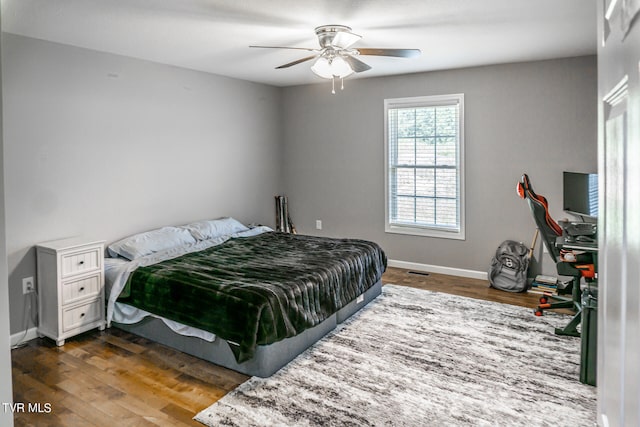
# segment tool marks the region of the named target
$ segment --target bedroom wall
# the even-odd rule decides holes
[[[3,385],[0,391],[0,403],[9,403],[13,402],[12,388],[12,379],[10,344],[10,334],[7,268],[6,245],[5,208],[4,165],[3,160],[4,155],[3,132],[3,125],[2,114],[3,110],[2,91],[2,53],[1,18],[0,21],[0,188],[2,192],[0,196],[0,376],[3,380]],[[10,427],[14,425],[12,412],[3,410],[0,413],[0,425]]]
[[[593,172],[597,169],[596,57],[590,56],[528,63],[519,63],[388,77],[346,80],[344,90],[331,95],[330,83],[286,88],[283,92],[284,145],[284,189],[289,198],[290,214],[300,233],[317,235],[358,237],[376,241],[383,247],[390,259],[456,269],[453,273],[476,275],[485,273],[497,246],[506,238],[531,243],[535,228],[527,204],[516,196],[515,185],[524,171],[528,173],[537,192],[548,197],[555,219],[567,216],[561,209],[562,191],[562,170]],[[465,93],[466,240],[462,241],[384,233],[383,99],[452,93]],[[323,230],[315,230],[315,219],[322,220]],[[544,271],[553,274],[553,265],[549,262]],[[550,259],[538,249],[538,257]]]
[[[3,46],[6,202],[7,242],[12,333],[25,330],[23,315],[27,302],[22,296],[21,278],[35,275],[35,243],[78,234],[113,241],[130,234],[169,224],[177,225],[200,219],[230,215],[246,223],[256,222],[274,226],[274,196],[279,190],[281,137],[280,89],[273,87],[4,33]]]

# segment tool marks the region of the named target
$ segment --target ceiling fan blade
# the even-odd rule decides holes
[[[286,64],[276,67],[276,69],[280,69],[287,68],[300,63],[308,61],[317,57],[317,55],[312,55]]]
[[[344,59],[349,65],[353,70],[353,71],[358,73],[361,72],[371,69],[371,67],[365,63],[354,57],[350,55],[344,55],[343,57]]]
[[[309,48],[290,47],[272,46],[263,46],[251,45],[250,48],[256,48],[277,49],[287,49],[302,50],[315,52],[319,52],[319,49]]]
[[[356,50],[362,55],[388,56],[393,57],[403,57],[407,58],[420,56],[421,52],[420,49],[397,49],[375,48],[357,48]]]

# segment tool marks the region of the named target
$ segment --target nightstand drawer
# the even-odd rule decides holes
[[[102,299],[99,298],[86,304],[63,310],[63,332],[67,332],[71,330],[96,321],[101,320],[101,309]]]
[[[101,276],[99,272],[96,275],[75,280],[63,282],[62,287],[62,304],[64,305],[78,301],[86,298],[98,296],[101,290]]]
[[[61,256],[61,277],[63,278],[81,273],[99,269],[101,268],[101,259],[102,255],[100,246],[81,251],[67,254]]]

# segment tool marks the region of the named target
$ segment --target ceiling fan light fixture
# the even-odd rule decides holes
[[[354,72],[348,63],[340,56],[336,56],[329,58],[321,55],[315,62],[311,69],[314,73],[320,77],[328,79],[332,79],[335,77],[344,78],[350,75]]]
[[[278,66],[276,69],[284,69],[302,63],[315,60],[311,68],[312,72],[322,78],[332,80],[332,93],[335,93],[335,80],[340,78],[342,89],[344,85],[344,79],[354,73],[360,73],[370,70],[370,66],[358,58],[364,55],[409,58],[417,56],[421,53],[419,49],[375,48],[352,48],[350,47],[362,37],[352,32],[350,27],[343,25],[323,25],[315,29],[320,49],[297,47],[263,46],[254,45],[249,47],[260,48],[293,49],[309,51],[315,54]]]

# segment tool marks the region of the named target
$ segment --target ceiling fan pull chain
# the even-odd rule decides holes
[[[332,79],[332,94],[335,94],[335,76],[333,76]]]

